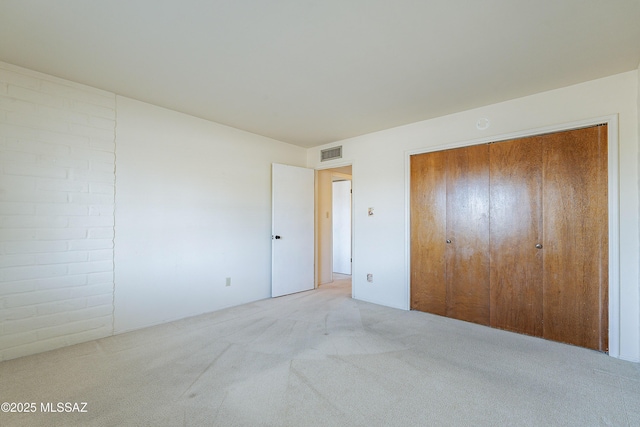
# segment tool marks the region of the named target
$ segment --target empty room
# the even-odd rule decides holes
[[[0,0],[0,426],[639,426],[640,419],[640,0],[223,1],[219,0]]]

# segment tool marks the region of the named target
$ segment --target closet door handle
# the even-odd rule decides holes
[[[543,248],[542,244],[539,243],[534,246],[538,249],[542,249]]]
[[[450,244],[451,242],[450,238],[449,240],[448,238],[446,241],[447,244]]]

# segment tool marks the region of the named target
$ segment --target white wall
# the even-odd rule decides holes
[[[114,153],[115,98],[113,94],[0,62],[0,361],[107,336],[112,333],[113,263]]]
[[[270,296],[271,216],[271,162],[303,166],[306,161],[304,149],[121,97],[103,91],[0,62],[0,361],[62,347],[157,323],[193,315]],[[231,277],[231,287],[224,286],[226,277]]]
[[[303,166],[306,160],[304,149],[172,111],[122,97],[117,97],[118,122],[117,127],[115,271],[115,333],[194,315],[269,297],[271,272],[271,162]],[[224,286],[226,277],[231,277],[231,287]]]
[[[619,117],[619,141],[610,141],[619,144],[620,212],[620,336],[619,357],[629,360],[640,361],[640,298],[638,286],[638,261],[640,257],[639,229],[638,144],[638,72],[634,71],[560,89],[358,137],[311,149],[307,153],[309,167],[320,167],[319,150],[336,145],[343,145],[343,158],[339,161],[353,163],[354,231],[353,293],[360,299],[393,307],[409,309],[408,262],[408,157],[410,153],[435,147],[441,148],[524,131],[615,114]],[[479,131],[475,126],[479,118],[489,118],[490,128]],[[375,216],[367,217],[368,207],[375,207]],[[374,275],[373,284],[366,281],[367,272]],[[321,167],[331,167],[326,161]]]

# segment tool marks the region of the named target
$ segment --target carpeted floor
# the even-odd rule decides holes
[[[640,366],[596,352],[418,312],[401,311],[350,299],[349,280],[340,280],[316,290],[258,302],[37,355],[0,363],[0,402],[36,403],[36,413],[0,413],[1,426],[439,426],[640,426]],[[87,411],[50,413],[60,401],[67,409]]]

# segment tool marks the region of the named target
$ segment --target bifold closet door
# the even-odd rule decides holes
[[[490,244],[491,300],[491,326],[502,329],[541,337],[543,333],[543,277],[542,200],[542,147],[540,138],[532,137],[490,144],[490,183],[491,205]]]
[[[486,325],[489,325],[489,190],[488,145],[483,145],[411,156],[411,308],[432,313]]]
[[[544,260],[544,334],[545,338],[603,351],[608,351],[608,217],[607,126],[598,126],[542,136],[543,146],[543,160]]]
[[[446,316],[446,284],[445,261],[446,219],[446,151],[441,151],[411,156],[411,187],[410,191],[411,217],[411,281],[410,285],[411,293],[411,309]]]
[[[607,125],[411,156],[411,308],[602,351],[608,351],[608,172]]]
[[[489,250],[489,144],[483,144],[447,151],[446,207],[446,244],[445,259],[447,316],[484,325],[490,325]]]

